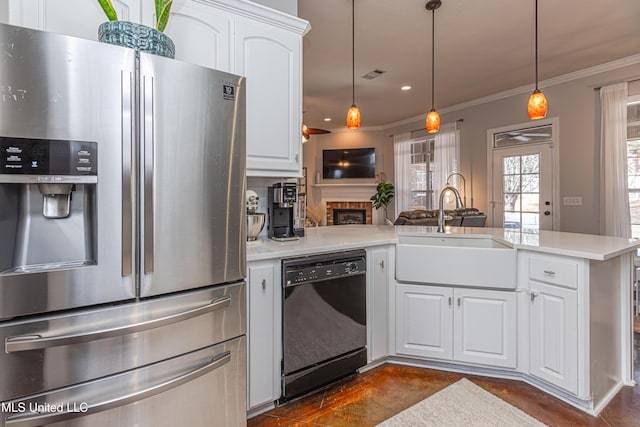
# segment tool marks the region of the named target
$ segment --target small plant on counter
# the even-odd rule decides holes
[[[376,192],[370,199],[374,208],[378,209],[382,207],[384,211],[385,222],[390,221],[388,217],[387,207],[391,202],[394,197],[394,184],[387,182],[383,181],[378,183]]]
[[[155,29],[161,32],[164,32],[168,22],[170,11],[173,1],[174,0],[154,0],[156,15],[156,20]],[[114,21],[118,20],[117,14],[111,0],[97,0],[110,21]]]

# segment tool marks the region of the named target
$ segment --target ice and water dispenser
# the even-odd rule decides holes
[[[0,237],[0,273],[14,273],[42,271],[95,264],[97,257],[97,211],[96,200],[97,168],[97,142],[0,137]]]

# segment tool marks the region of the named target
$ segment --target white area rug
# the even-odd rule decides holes
[[[382,427],[431,426],[453,426],[476,427],[484,426],[509,427],[541,427],[545,425],[527,414],[481,388],[464,378],[438,392],[378,425]]]

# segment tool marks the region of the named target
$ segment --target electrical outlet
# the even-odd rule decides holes
[[[567,197],[563,197],[563,205],[568,206],[581,206],[582,204],[582,197],[580,196],[565,196]]]

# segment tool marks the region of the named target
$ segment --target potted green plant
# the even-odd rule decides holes
[[[98,39],[102,42],[123,46],[171,58],[175,58],[175,47],[173,41],[163,33],[167,25],[173,0],[154,0],[156,15],[155,29],[141,24],[125,21],[119,21],[116,11],[111,0],[97,0],[109,20],[101,25],[98,30]]]
[[[391,222],[388,217],[387,207],[391,202],[394,197],[394,185],[388,182],[382,181],[377,186],[376,192],[370,199],[374,208],[378,209],[382,207],[384,210],[385,223]]]

